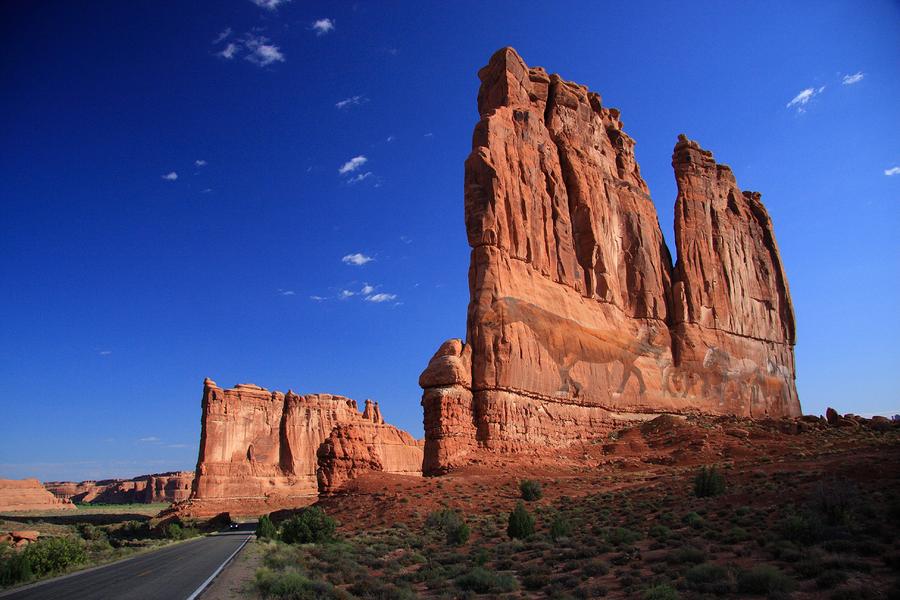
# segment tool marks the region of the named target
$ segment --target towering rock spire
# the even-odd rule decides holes
[[[714,365],[724,375],[726,392],[724,399],[727,412],[755,416],[801,414],[794,379],[795,319],[786,277],[774,235],[772,222],[757,192],[740,191],[730,167],[715,163],[713,155],[682,135],[675,147],[672,160],[678,188],[675,210],[675,228],[678,259],[674,272],[673,317],[673,352],[685,386]]]
[[[757,407],[772,415],[797,414],[792,358],[793,324],[785,280],[769,223],[758,197],[745,196],[730,182],[746,208],[722,231],[769,236],[743,254],[706,252],[709,264],[679,267],[673,300],[673,270],[654,206],[634,156],[634,141],[624,132],[618,109],[604,107],[600,95],[538,67],[530,69],[511,47],[497,51],[478,75],[482,82],[478,97],[479,121],[473,134],[473,149],[465,164],[465,220],[471,252],[469,277],[470,293],[466,342],[445,342],[421,377],[426,434],[425,471],[441,471],[466,461],[466,455],[478,447],[502,452],[561,445],[596,436],[614,426],[619,414],[697,411],[754,415]],[[716,306],[728,334],[741,339],[722,339],[699,333],[707,325],[700,315],[707,305],[700,274],[712,272],[712,265],[735,284]],[[678,243],[716,245],[719,229],[707,227],[687,235],[698,215],[685,208]],[[694,196],[711,198],[721,189],[703,184],[705,175],[689,176],[692,166],[679,175],[679,206],[685,207],[681,187],[695,185]],[[782,402],[758,401],[763,387],[775,385],[765,377],[790,379],[790,392]],[[765,340],[765,352],[754,340]]]

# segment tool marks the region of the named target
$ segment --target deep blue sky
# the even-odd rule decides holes
[[[463,166],[476,120],[477,71],[497,48],[512,44],[528,62],[587,85],[621,110],[671,248],[675,187],[669,158],[678,133],[684,132],[731,165],[743,189],[760,190],[773,218],[798,317],[798,385],[804,412],[819,414],[828,406],[863,414],[900,412],[900,247],[900,168],[900,116],[900,7],[892,2],[595,3],[481,2],[329,4],[294,0],[271,10],[247,0],[207,2],[3,2],[0,12],[0,379],[3,383],[0,476],[79,479],[194,467],[196,461],[202,381],[207,375],[224,386],[250,381],[271,389],[329,392],[379,400],[388,421],[422,436],[418,375],[443,339],[465,336],[468,254],[463,221]],[[349,265],[341,258],[358,253],[373,260]],[[360,155],[366,163],[340,174],[341,167]]]

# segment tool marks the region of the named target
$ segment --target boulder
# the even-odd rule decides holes
[[[33,542],[37,541],[40,535],[40,532],[35,530],[18,530],[10,532],[10,536],[17,542],[21,540],[24,540],[28,542]]]

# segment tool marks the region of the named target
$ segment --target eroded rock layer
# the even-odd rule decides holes
[[[45,482],[43,486],[57,497],[80,503],[116,504],[135,503],[153,503],[176,502],[187,499],[190,494],[194,473],[190,471],[177,471],[173,472],[143,475],[130,479],[116,479],[75,482]]]
[[[755,196],[745,197],[736,186],[706,185],[710,173],[678,176],[680,190],[693,186],[694,196],[679,194],[679,205],[685,208],[677,250],[706,242],[719,249],[718,236],[732,235],[730,250],[710,251],[674,272],[649,193],[634,156],[634,141],[624,132],[618,109],[604,107],[600,95],[538,68],[529,68],[513,49],[500,49],[482,70],[478,106],[481,118],[473,134],[473,149],[465,164],[465,220],[471,252],[469,278],[470,294],[466,344],[454,339],[442,346],[422,376],[426,437],[425,472],[447,470],[476,448],[503,451],[559,446],[600,435],[620,420],[639,414],[701,410],[716,413],[751,414],[752,407],[732,398],[735,382],[742,382],[741,394],[757,399],[771,382],[764,377],[777,376],[793,391],[793,324],[787,287],[767,216]],[[692,228],[702,204],[719,207],[722,192],[737,193],[745,210],[705,228]],[[673,274],[678,277],[675,289],[707,285],[713,273],[719,273],[730,282],[710,300],[700,293],[673,300]],[[795,391],[780,400],[756,401],[770,415],[798,413]],[[709,306],[719,311],[724,328],[719,336],[710,334],[711,325],[698,317]],[[752,377],[730,377],[743,359],[757,364]],[[764,239],[744,246],[758,234]]]
[[[43,487],[37,479],[14,480],[10,479],[0,479],[0,512],[75,509],[74,504],[70,500],[57,498]]]
[[[327,394],[298,395],[290,391],[283,393],[248,384],[240,384],[231,389],[223,389],[207,378],[204,384],[201,441],[194,488],[183,512],[195,516],[229,512],[233,514],[257,514],[275,509],[303,505],[319,494],[319,480],[329,492],[362,468],[402,474],[421,474],[423,446],[411,436],[384,422],[377,404],[367,399],[364,411],[359,411],[355,400]],[[320,448],[327,440],[333,450],[322,452],[324,465],[320,476]]]

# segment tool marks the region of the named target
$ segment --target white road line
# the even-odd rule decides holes
[[[253,535],[249,535],[240,546],[215,570],[186,600],[196,600],[200,595],[212,582],[215,578],[240,551],[249,541]]]

